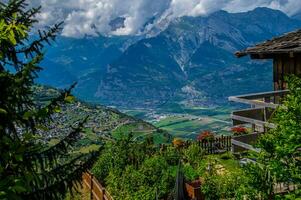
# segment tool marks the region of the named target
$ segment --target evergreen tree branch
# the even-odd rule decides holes
[[[44,46],[43,43],[46,42],[49,46],[51,41],[55,41],[56,35],[60,30],[61,32],[61,27],[63,23],[64,22],[60,22],[62,23],[56,24],[47,31],[38,31],[39,37],[39,39],[32,42],[31,43],[31,44],[26,47],[22,47],[21,49],[17,50],[16,51],[17,54],[24,53],[26,57],[26,58],[35,56],[34,55],[34,53],[36,54],[40,54],[42,53],[41,50]]]
[[[87,169],[91,168],[98,156],[98,153],[94,152],[87,155],[83,155],[79,156],[71,161],[67,164],[48,173],[44,174],[44,177],[48,177],[48,180],[42,178],[42,182],[46,185],[39,187],[33,191],[24,195],[25,199],[56,199],[64,197],[65,194],[64,191],[73,189],[75,184],[80,185],[82,179],[82,175]],[[51,192],[58,188],[61,188],[61,192]],[[82,161],[82,163],[78,163],[78,159]],[[45,182],[46,181],[53,181],[51,182]],[[36,186],[32,188],[37,188]]]
[[[40,166],[38,167],[43,170],[47,167],[52,167],[57,164],[58,160],[62,157],[68,155],[68,151],[71,146],[77,141],[83,129],[83,127],[86,122],[88,118],[87,116],[83,121],[79,122],[78,126],[75,128],[64,138],[57,144],[43,151],[34,153],[28,152],[27,157],[27,159],[37,161],[36,166]]]

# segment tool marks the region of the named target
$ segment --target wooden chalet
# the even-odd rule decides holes
[[[274,124],[270,123],[269,120],[273,112],[281,103],[281,99],[288,93],[287,88],[287,84],[284,79],[285,75],[293,74],[301,76],[301,29],[264,42],[235,53],[238,58],[249,55],[251,59],[273,59],[273,83],[274,91],[253,94],[249,94],[229,97],[229,101],[242,103],[250,105],[251,108],[242,110],[234,111],[231,115],[234,125],[252,124],[252,134],[239,136],[232,139],[232,147],[233,151],[240,151],[245,149],[258,151],[258,149],[253,148],[252,144],[255,142],[259,135],[265,132],[267,128],[273,128]]]

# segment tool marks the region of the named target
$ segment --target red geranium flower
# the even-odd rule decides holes
[[[246,128],[241,126],[236,126],[238,127],[234,127],[230,130],[232,131],[234,135],[239,135],[246,134],[247,133],[247,129]]]
[[[208,131],[204,131],[198,135],[197,138],[198,141],[209,140],[214,139],[214,134],[212,132]]]

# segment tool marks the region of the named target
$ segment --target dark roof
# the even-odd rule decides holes
[[[252,47],[250,47],[244,50],[236,52],[235,54],[237,57],[241,57],[250,54],[250,55],[255,54],[266,54],[287,53],[301,53],[301,29],[298,30],[293,32],[291,32],[286,34],[282,36],[273,38],[264,42],[258,44]]]

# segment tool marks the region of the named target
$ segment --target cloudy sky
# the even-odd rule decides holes
[[[280,10],[284,12],[288,15],[292,15],[301,12],[301,0],[29,0],[31,6],[42,5],[42,12],[38,17],[40,21],[40,26],[46,26],[62,20],[65,22],[62,34],[71,37],[81,37],[85,35],[97,35],[97,33],[113,35],[128,35],[139,34],[146,23],[152,19],[152,22],[146,27],[150,28],[154,24],[164,21],[172,20],[174,18],[184,16],[196,16],[207,15],[215,11],[223,9],[229,12],[241,12],[251,10],[257,7],[267,7]],[[116,18],[122,19],[123,25],[113,29],[110,24]]]

